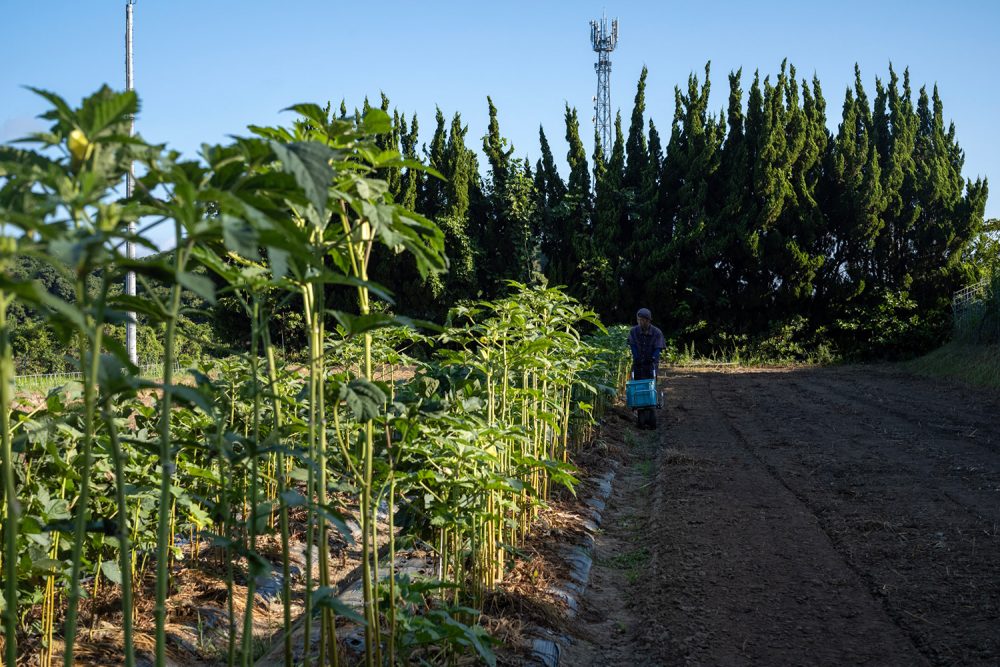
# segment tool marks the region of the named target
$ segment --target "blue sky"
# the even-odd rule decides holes
[[[712,60],[712,107],[723,109],[728,94],[727,73],[742,66],[746,91],[754,70],[773,75],[786,56],[802,78],[817,74],[827,99],[831,129],[835,129],[845,89],[852,81],[855,61],[860,64],[865,85],[873,98],[875,77],[887,78],[890,60],[900,71],[909,66],[914,86],[938,84],[947,118],[954,121],[966,157],[965,176],[988,176],[995,191],[1000,187],[1000,93],[996,67],[1000,60],[1000,43],[992,33],[1000,21],[1000,4],[991,0],[957,0],[950,3],[916,0],[812,2],[807,1],[623,2],[566,1],[502,2],[364,2],[232,0],[138,0],[135,10],[135,84],[144,104],[136,128],[147,138],[193,154],[201,142],[218,142],[248,125],[282,122],[281,109],[295,102],[346,99],[349,107],[360,106],[366,95],[376,103],[382,90],[402,113],[419,115],[422,141],[429,141],[436,104],[449,116],[458,110],[469,127],[468,144],[480,148],[487,121],[486,95],[498,106],[501,130],[513,143],[519,156],[538,157],[538,125],[542,124],[556,154],[565,156],[563,112],[565,103],[578,107],[586,136],[591,134],[592,99],[596,85],[588,22],[604,12],[620,20],[620,43],[612,58],[612,106],[620,108],[627,124],[640,68],[648,65],[647,112],[665,135],[673,112],[673,89]],[[104,83],[124,88],[124,0],[3,0],[0,28],[0,141],[7,141],[42,126],[33,118],[46,107],[24,85],[50,89],[75,102]],[[987,203],[987,217],[1000,217],[1000,194]]]

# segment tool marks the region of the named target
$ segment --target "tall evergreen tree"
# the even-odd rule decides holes
[[[827,308],[835,308],[837,303],[846,305],[861,297],[866,288],[872,287],[871,256],[882,227],[882,212],[885,206],[881,185],[881,173],[877,145],[871,133],[870,111],[865,106],[866,97],[857,75],[855,88],[846,90],[841,121],[834,150],[832,179],[839,198],[830,217],[830,231],[833,239],[827,276],[830,298]]]
[[[446,301],[450,303],[476,295],[478,288],[476,269],[476,249],[469,234],[471,201],[478,195],[479,185],[478,162],[474,153],[464,144],[468,128],[462,124],[461,115],[457,113],[453,116],[444,150],[442,170],[444,177],[444,207],[437,221],[445,235],[445,250],[450,262],[449,271],[444,277],[445,288],[444,292]]]
[[[623,187],[637,190],[641,187],[649,159],[648,149],[645,134],[645,93],[648,70],[644,65],[639,78],[630,122],[628,138],[625,145],[626,163],[622,180]]]
[[[645,92],[648,70],[644,65],[638,81],[625,149],[625,163],[621,183],[623,201],[620,220],[620,238],[622,258],[619,267],[624,285],[625,309],[631,311],[637,308],[648,278],[642,268],[642,261],[648,252],[650,240],[639,232],[648,215],[650,193],[647,182],[650,161],[645,131]]]
[[[961,263],[963,253],[982,227],[987,190],[985,180],[967,181],[961,175],[965,157],[956,140],[954,123],[945,128],[942,102],[936,84],[929,100],[925,88],[921,89],[917,110],[919,121],[914,151],[917,166],[915,189],[921,205],[908,239],[910,248],[909,271],[903,278],[903,286],[909,289],[919,308],[946,313],[952,292],[963,285],[969,276],[968,268]]]
[[[715,289],[715,258],[708,256],[707,236],[711,233],[711,211],[710,191],[716,176],[725,128],[725,118],[717,118],[708,111],[710,88],[710,64],[706,64],[704,83],[700,83],[697,76],[690,75],[686,94],[677,89],[675,93],[675,132],[668,147],[663,169],[664,179],[682,175],[668,190],[661,189],[661,196],[667,199],[665,209],[671,217],[671,235],[662,255],[656,257],[662,268],[654,280],[646,281],[647,300],[657,304],[657,308],[666,308],[673,326],[683,328],[701,328]]]
[[[730,91],[727,110],[728,133],[723,145],[720,160],[719,181],[721,185],[721,207],[714,224],[715,230],[709,252],[717,258],[716,279],[720,289],[717,305],[720,309],[720,323],[730,332],[739,332],[743,328],[739,309],[753,264],[747,241],[756,213],[751,164],[754,154],[753,137],[748,138],[743,106],[741,82],[742,70],[729,73]],[[755,75],[754,91],[749,102],[751,107],[760,100],[759,81]]]
[[[585,148],[579,132],[579,121],[577,111],[566,105],[565,111],[566,139],[568,145],[567,160],[569,171],[566,194],[563,206],[567,232],[569,236],[564,282],[569,288],[571,294],[589,303],[593,296],[592,286],[587,281],[594,252],[592,238],[592,228],[591,224],[592,208],[591,178]]]
[[[445,211],[445,192],[448,169],[446,152],[448,141],[445,117],[440,108],[436,108],[436,127],[429,146],[425,149],[427,164],[441,174],[443,178],[427,177],[422,191],[418,193],[419,212],[433,220]]]
[[[567,191],[566,186],[555,165],[555,161],[543,127],[539,127],[539,139],[541,156],[536,164],[535,175],[537,229],[544,273],[551,282],[558,284],[566,284],[566,261],[570,239],[564,202]]]
[[[767,232],[764,261],[766,274],[774,288],[772,319],[781,323],[795,317],[804,317],[809,311],[815,288],[815,280],[825,258],[818,251],[817,237],[825,223],[816,199],[817,187],[823,153],[826,147],[825,120],[816,107],[807,82],[803,81],[803,100],[801,104],[795,68],[789,65],[787,79],[783,62],[773,101],[773,133],[779,137],[779,149],[774,156],[779,181],[781,208]]]
[[[402,174],[399,201],[405,207],[411,210],[416,208],[418,194],[422,180],[422,172],[416,169],[405,168]],[[406,160],[416,161],[418,157],[416,148],[418,139],[419,128],[417,116],[414,112],[408,128],[405,115],[401,117],[400,125],[401,139],[401,154]]]
[[[593,275],[587,279],[594,286],[598,297],[593,306],[607,321],[629,321],[632,303],[637,300],[635,295],[625,296],[622,275],[624,260],[624,251],[627,238],[622,222],[625,214],[625,199],[622,190],[625,160],[624,140],[620,112],[615,120],[615,136],[611,154],[606,160],[601,149],[599,137],[595,131],[595,185],[593,231],[595,257],[601,257],[606,261],[592,269]],[[623,303],[627,298],[630,303]]]
[[[483,147],[489,163],[489,169],[484,195],[484,209],[481,216],[477,216],[479,225],[475,233],[482,252],[480,261],[479,284],[491,295],[502,292],[505,280],[527,281],[531,274],[534,256],[532,230],[535,207],[534,185],[530,176],[526,174],[521,160],[511,158],[515,148],[501,135],[496,107],[488,96],[489,122],[487,134],[483,138]]]

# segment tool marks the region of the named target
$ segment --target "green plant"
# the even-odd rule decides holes
[[[376,109],[359,119],[336,119],[315,105],[298,105],[292,128],[253,128],[254,136],[205,149],[195,162],[120,131],[137,106],[135,96],[102,90],[75,109],[50,93],[52,131],[35,136],[42,152],[0,148],[0,216],[19,231],[0,244],[0,406],[3,410],[0,474],[3,482],[6,662],[15,660],[18,638],[34,631],[20,620],[41,605],[42,664],[50,664],[61,589],[67,589],[63,661],[73,664],[84,576],[93,576],[92,592],[114,585],[122,597],[125,664],[134,664],[132,598],[155,570],[155,661],[165,664],[167,609],[178,558],[197,559],[203,539],[219,549],[228,597],[223,652],[228,665],[250,664],[264,648],[254,629],[256,579],[281,566],[284,662],[292,664],[293,595],[302,596],[307,647],[318,615],[318,655],[307,650],[304,661],[338,664],[337,617],[364,625],[367,664],[396,663],[419,655],[448,660],[468,650],[490,662],[492,654],[483,630],[468,622],[486,592],[500,580],[553,486],[574,487],[570,455],[585,439],[625,378],[622,331],[605,331],[593,313],[559,290],[512,284],[509,298],[459,306],[443,330],[392,312],[392,295],[369,274],[374,251],[407,253],[427,278],[445,269],[443,233],[431,222],[393,202],[382,173],[422,167],[378,146],[390,122]],[[14,306],[31,308],[62,345],[73,345],[81,380],[52,388],[42,405],[12,409],[10,332],[5,315]],[[358,618],[332,595],[329,530],[350,534],[332,492],[355,498],[360,507],[364,608]],[[413,583],[378,560],[377,507],[389,505],[388,544],[428,542],[439,557],[436,582]],[[244,340],[230,342],[230,357],[206,359],[211,336],[188,303],[216,304],[222,298],[250,324]],[[298,303],[309,346],[304,368],[280,358],[269,321]],[[128,310],[143,319],[144,354],[162,359],[162,372],[145,375],[128,361],[118,336]],[[146,244],[152,226],[172,226],[175,249],[137,262],[120,254],[124,239]],[[27,255],[64,277],[72,292],[54,293],[11,269],[13,257]],[[300,517],[307,562],[298,594],[291,589],[291,512]],[[144,167],[134,198],[113,199],[114,188],[133,159]],[[116,284],[131,269],[143,287],[138,297],[123,296]],[[280,540],[280,564],[261,551],[261,538],[273,532]],[[395,369],[404,364],[416,368],[411,380],[395,381]],[[249,601],[238,620],[234,599],[240,585]],[[318,550],[319,580],[313,581],[312,546]],[[133,235],[127,225],[135,220],[152,221]],[[162,356],[148,334],[162,334]],[[407,356],[419,346],[425,361]]]

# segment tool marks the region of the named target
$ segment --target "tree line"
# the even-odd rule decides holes
[[[914,93],[908,70],[877,80],[871,97],[856,66],[854,83],[846,90],[836,130],[831,132],[827,104],[818,78],[798,79],[795,67],[783,62],[775,76],[754,75],[745,94],[742,71],[730,72],[728,104],[716,112],[709,109],[710,67],[675,91],[670,133],[662,136],[645,108],[647,69],[639,76],[627,133],[618,113],[610,155],[603,152],[596,135],[586,143],[577,110],[566,105],[564,117],[565,177],[544,128],[539,128],[539,159],[521,158],[501,131],[497,106],[487,97],[488,128],[478,147],[458,112],[449,118],[438,108],[430,143],[421,143],[418,117],[392,110],[390,129],[376,138],[380,150],[396,150],[413,165],[379,170],[392,200],[433,220],[443,229],[450,270],[422,279],[412,258],[377,247],[371,269],[395,299],[391,309],[408,315],[441,322],[455,303],[504,297],[509,281],[563,285],[569,294],[594,308],[605,322],[630,322],[639,306],[651,308],[656,322],[679,345],[694,345],[703,352],[758,347],[773,356],[902,356],[929,349],[947,335],[951,321],[950,297],[955,290],[997,271],[998,220],[984,221],[988,182],[963,177],[964,154],[935,87]],[[248,321],[237,298],[222,295],[214,306],[192,305],[187,339],[194,353],[247,343]],[[64,370],[63,353],[34,313],[13,313],[15,354],[19,373]],[[305,350],[307,336],[297,300],[275,292],[270,329],[283,351]],[[140,318],[140,351],[153,362],[159,355],[159,335]],[[350,290],[329,290],[328,307],[346,308]],[[343,102],[333,115],[362,117],[371,107],[366,99],[362,109],[350,111]],[[64,288],[54,275],[37,275],[53,294]],[[37,264],[24,259],[18,269],[31,275]],[[390,114],[390,100],[383,93],[379,107]]]
[[[448,120],[439,109],[431,142],[418,148],[418,118],[394,112],[392,132],[380,138],[384,146],[426,163],[441,176],[403,168],[384,175],[394,198],[436,220],[444,231],[451,271],[428,282],[418,280],[405,258],[377,257],[401,311],[439,319],[455,301],[496,296],[508,280],[566,285],[570,293],[593,306],[606,321],[629,321],[638,306],[650,307],[658,323],[676,340],[723,347],[779,336],[804,348],[824,344],[843,354],[877,355],[916,352],[935,344],[948,331],[952,291],[980,278],[988,259],[977,255],[990,226],[983,219],[988,190],[986,179],[966,180],[954,123],[946,123],[938,88],[913,90],[908,69],[900,77],[891,65],[887,81],[877,77],[871,96],[856,65],[854,84],[846,90],[836,131],[830,131],[827,104],[818,78],[799,79],[795,67],[784,62],[775,76],[755,74],[745,95],[742,71],[730,72],[728,105],[716,112],[709,108],[710,68],[676,89],[672,122],[665,140],[645,108],[647,69],[640,74],[626,134],[619,112],[611,154],[605,155],[595,135],[589,156],[576,109],[565,108],[566,178],[558,170],[553,149],[543,128],[539,131],[540,157],[533,163],[518,156],[500,130],[497,108],[488,97],[489,126],[481,146],[487,162],[481,168],[460,113]],[[389,111],[389,99],[382,95],[381,108]]]

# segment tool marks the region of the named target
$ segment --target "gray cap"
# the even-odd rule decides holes
[[[650,310],[647,308],[640,308],[637,313],[637,317],[641,318],[652,319]]]

